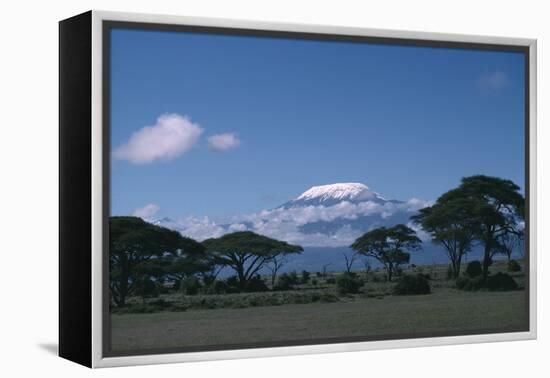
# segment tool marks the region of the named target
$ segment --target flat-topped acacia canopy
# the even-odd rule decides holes
[[[204,246],[192,239],[184,237],[178,232],[149,223],[138,217],[127,216],[110,217],[109,242],[110,284],[111,296],[116,306],[124,306],[127,298],[134,293],[135,283],[147,273],[149,274],[154,271],[162,271],[163,275],[189,274],[198,271],[207,270],[209,266],[209,261],[204,262],[205,256]],[[178,259],[170,259],[168,266],[163,265],[162,257],[167,253]]]
[[[302,247],[297,245],[293,245],[286,242],[270,238],[266,236],[260,235],[250,231],[241,231],[225,235],[219,238],[204,239],[203,244],[208,251],[221,253],[245,252],[257,255],[265,256],[282,253],[295,253],[303,251]]]
[[[203,241],[203,244],[208,252],[216,255],[219,264],[229,266],[236,272],[239,282],[241,290],[246,290],[246,287],[251,278],[263,268],[265,263],[278,256],[291,253],[300,253],[304,249],[300,246],[291,244],[254,233],[250,231],[242,231],[224,235],[219,238],[214,238]]]

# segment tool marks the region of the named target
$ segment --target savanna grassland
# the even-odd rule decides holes
[[[457,290],[455,280],[449,280],[446,273],[447,265],[408,267],[401,274],[421,274],[429,278],[431,293],[423,295],[394,295],[395,282],[387,282],[381,270],[355,273],[362,284],[356,294],[342,293],[337,282],[342,273],[312,274],[307,281],[294,285],[291,290],[250,293],[184,295],[180,293],[166,293],[146,300],[136,297],[130,298],[127,309],[111,314],[112,338],[112,351],[117,352],[163,348],[205,347],[244,344],[266,344],[280,342],[327,340],[347,337],[368,338],[400,336],[414,337],[429,334],[437,335],[521,330],[527,328],[526,296],[523,271],[510,273],[518,285],[517,290],[503,291],[492,291],[485,288],[469,291]],[[504,261],[494,263],[491,269],[493,273],[508,271]]]

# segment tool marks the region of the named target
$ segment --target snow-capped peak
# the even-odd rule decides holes
[[[368,193],[370,198],[374,193],[365,185],[361,183],[336,183],[327,185],[315,186],[306,191],[296,198],[296,200],[307,200],[316,199],[323,201],[330,199],[338,200],[353,199],[360,197]]]
[[[357,203],[370,201],[375,203],[382,204],[395,201],[391,200],[387,200],[364,184],[360,183],[337,183],[312,187],[296,198],[281,205],[280,208],[292,208],[308,206],[323,206],[328,207],[343,202]]]

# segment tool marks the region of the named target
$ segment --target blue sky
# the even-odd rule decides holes
[[[517,53],[350,43],[115,29],[112,33],[111,72],[111,138],[112,158],[111,198],[112,214],[130,214],[148,204],[153,204],[155,216],[218,216],[270,209],[298,195],[312,186],[338,182],[362,182],[386,197],[405,200],[414,197],[430,201],[458,184],[461,177],[476,174],[486,174],[509,178],[521,186],[524,181],[524,62],[522,54]]]

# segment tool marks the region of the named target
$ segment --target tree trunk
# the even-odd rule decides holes
[[[388,273],[388,282],[391,282],[392,280],[393,268],[394,267],[390,264],[387,269]]]
[[[461,268],[462,255],[461,253],[457,259],[455,271],[455,279],[459,277]]]
[[[455,256],[454,258],[451,258],[451,266],[450,264],[451,270],[451,274],[453,279],[454,279],[458,278],[460,270],[460,259]]]
[[[484,247],[484,256],[482,274],[483,278],[486,279],[488,275],[489,271],[489,267],[491,263],[491,253],[490,255],[491,249],[491,245],[490,243],[486,243]]]
[[[240,266],[238,266],[236,270],[239,282],[239,289],[241,292],[244,291],[247,285],[247,280],[244,271],[244,265]]]
[[[112,289],[111,292],[112,299],[116,306],[119,307],[123,307],[125,304],[127,293],[127,283],[125,286],[123,281],[119,281],[119,286],[118,284],[117,290]]]

